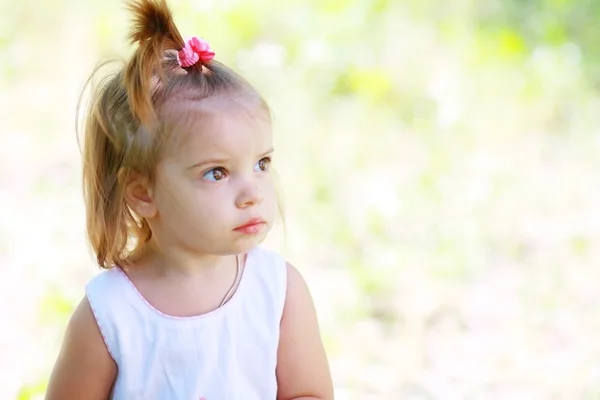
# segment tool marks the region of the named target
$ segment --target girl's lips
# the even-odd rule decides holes
[[[266,223],[265,221],[259,218],[252,218],[242,225],[238,227],[234,228],[234,231],[246,234],[255,234],[261,231],[265,227]]]

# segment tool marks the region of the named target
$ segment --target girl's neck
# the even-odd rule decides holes
[[[222,255],[193,253],[182,249],[161,249],[151,240],[143,250],[131,263],[133,268],[143,268],[154,274],[166,277],[177,277],[210,276],[214,275],[217,271],[230,266],[234,263],[236,259],[235,255]]]

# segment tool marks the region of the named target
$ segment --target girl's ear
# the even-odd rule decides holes
[[[157,213],[157,209],[153,199],[153,192],[149,180],[137,172],[134,171],[130,173],[125,190],[125,198],[128,205],[139,217],[146,219],[154,217]]]

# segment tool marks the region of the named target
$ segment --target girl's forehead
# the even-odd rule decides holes
[[[219,102],[203,102],[199,104],[186,106],[179,115],[173,115],[176,134],[174,136],[178,153],[188,154],[196,156],[206,156],[216,153],[227,155],[260,152],[267,148],[272,146],[272,133],[270,115],[263,107],[251,106],[242,102],[223,100]]]
[[[191,123],[196,124],[199,119],[220,117],[223,115],[233,115],[252,118],[266,118],[270,121],[270,116],[268,108],[262,99],[251,94],[237,93],[228,93],[226,92],[208,97],[204,97],[198,98],[193,91],[184,91],[170,97],[168,100],[160,106],[160,111],[161,117],[172,123],[180,124]]]

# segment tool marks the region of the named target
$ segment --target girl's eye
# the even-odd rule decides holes
[[[260,172],[262,171],[263,172],[267,171],[269,168],[271,163],[271,159],[269,157],[265,157],[258,161],[255,166],[255,171]]]
[[[211,181],[219,181],[225,178],[226,177],[226,173],[224,169],[220,167],[218,167],[207,171],[203,176],[204,179]]]

